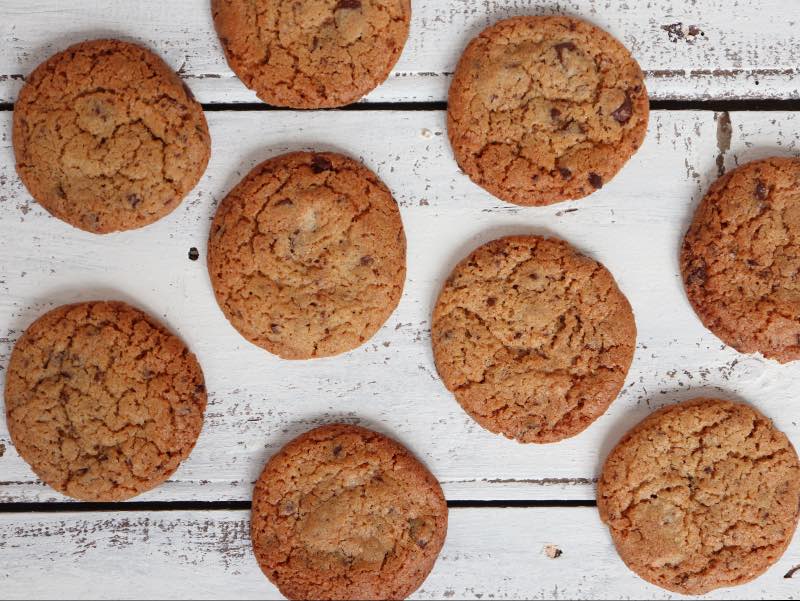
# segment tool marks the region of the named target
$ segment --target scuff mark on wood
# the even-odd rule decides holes
[[[716,161],[718,173],[718,177],[722,177],[725,173],[725,155],[730,150],[732,135],[732,127],[730,114],[726,111],[715,115],[715,119],[717,123],[717,139],[718,153]]]
[[[43,486],[43,483],[40,481],[0,481],[0,486],[29,486],[36,485]]]
[[[597,483],[597,478],[550,478],[528,479],[488,479],[483,481],[492,484],[517,484],[552,485],[592,485]]]
[[[645,70],[646,77],[656,79],[684,77],[695,79],[706,77],[730,79],[743,76],[747,77],[794,76],[798,70],[790,68],[784,69],[696,69],[688,71],[684,69],[661,69]]]

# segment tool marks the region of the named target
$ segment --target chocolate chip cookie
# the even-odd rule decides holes
[[[229,64],[238,77],[264,101],[273,105],[301,109],[308,109],[343,106],[360,99],[386,79],[399,58],[409,33],[411,10],[410,0],[306,0],[299,2],[292,0],[212,0],[214,22]]]
[[[444,382],[465,410],[484,428],[524,443],[552,443],[578,434],[606,411],[621,389],[634,354],[636,327],[631,307],[611,275],[600,263],[580,254],[564,242],[533,236],[514,236],[493,241],[478,248],[457,266],[442,289],[433,314],[432,341],[436,366]]]
[[[351,158],[336,154],[299,152],[272,158],[253,169],[222,203],[213,222],[209,241],[208,266],[217,301],[232,325],[249,341],[285,359],[305,359],[331,356],[354,349],[373,336],[393,312],[401,297],[406,271],[406,241],[399,210],[389,190],[371,171]]]
[[[448,509],[441,489],[434,476],[401,445],[375,432],[351,425],[331,425],[314,429],[291,442],[269,461],[256,484],[253,500],[251,527],[252,544],[258,562],[267,577],[290,599],[404,599],[418,588],[430,572],[443,545],[447,531]]]
[[[609,182],[642,144],[648,126],[649,104],[642,71],[627,49],[610,34],[584,21],[567,17],[514,17],[490,26],[470,43],[458,64],[449,94],[448,133],[458,165],[476,183],[500,199],[522,205],[546,205],[591,194]]]
[[[771,158],[745,164],[714,183],[698,208],[684,241],[681,256],[681,268],[688,297],[704,325],[727,344],[744,353],[760,352],[765,356],[783,363],[800,359],[800,159]]]
[[[80,229],[95,233],[105,233],[142,227],[156,221],[174,210],[197,183],[204,172],[210,155],[210,137],[202,109],[174,72],[157,56],[143,47],[115,40],[95,40],[75,45],[49,59],[37,68],[27,80],[15,105],[13,124],[13,139],[18,173],[32,196],[53,215]]]
[[[667,407],[651,415],[626,435],[609,455],[598,484],[597,501],[601,519],[609,526],[614,543],[626,564],[642,578],[666,589],[686,595],[699,595],[721,587],[738,585],[756,578],[780,558],[791,540],[797,524],[800,499],[800,463],[791,442],[765,416],[746,404],[702,398]]]
[[[61,307],[47,313],[31,325],[15,345],[8,368],[5,389],[5,402],[8,428],[16,450],[42,480],[60,492],[83,501],[120,501],[148,491],[167,479],[189,455],[201,431],[207,398],[202,371],[197,361],[181,341],[144,312],[120,302],[89,302]]]

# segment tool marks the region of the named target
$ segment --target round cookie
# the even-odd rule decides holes
[[[202,109],[178,77],[158,56],[140,46],[115,40],[97,40],[77,44],[55,55],[39,66],[27,80],[15,105],[13,123],[13,140],[18,173],[32,196],[50,213],[73,226],[92,233],[104,233],[139,228],[154,222],[174,210],[203,175],[210,155],[210,137]]]
[[[630,304],[619,289],[612,275],[599,263],[580,254],[564,242],[533,236],[518,236],[499,239],[479,247],[456,267],[442,289],[433,313],[432,342],[436,366],[445,384],[470,416],[488,430],[525,443],[550,443],[579,434],[604,412],[621,390],[635,351],[636,327]]]
[[[663,588],[686,595],[699,595],[718,588],[737,585],[756,578],[780,558],[791,540],[797,524],[800,499],[800,463],[791,442],[767,418],[746,404],[702,398],[667,407],[652,414],[627,434],[609,455],[598,483],[597,501],[601,519],[608,525],[617,550],[627,566],[644,579]]]
[[[355,102],[383,82],[388,76],[399,58],[409,34],[411,11],[410,0],[244,0],[211,0],[214,22],[229,64],[238,77],[265,102],[277,106],[304,109],[339,107]]]
[[[406,269],[406,242],[399,210],[389,190],[371,171],[352,159],[338,154],[297,152],[270,159],[253,169],[222,203],[212,224],[209,242],[208,266],[217,301],[230,322],[247,340],[285,359],[305,359],[332,356],[354,349],[373,336],[395,309],[403,291]]]
[[[89,302],[61,307],[47,313],[29,327],[15,345],[8,368],[5,389],[6,416],[11,439],[17,451],[43,481],[62,493],[83,501],[121,501],[149,490],[166,480],[189,455],[201,430],[207,398],[202,371],[197,361],[182,342],[144,312],[120,302]]]
[[[610,34],[584,21],[567,17],[515,17],[498,22],[473,39],[460,60],[449,92],[448,133],[458,166],[477,184],[502,200],[526,206],[540,206],[587,196],[609,182],[643,143],[648,126],[649,104],[642,71],[627,49]]]
[[[699,206],[684,241],[681,256],[681,269],[688,297],[704,325],[723,341],[743,353],[761,352],[764,356],[784,363],[800,359],[800,206],[800,159],[771,158],[745,164],[715,182]]]
[[[290,599],[405,599],[419,587],[432,569],[446,537],[448,510],[441,488],[435,477],[403,447],[389,438],[360,427],[339,424],[317,428],[293,440],[268,462],[256,484],[253,499],[251,534],[255,556],[265,575]]]

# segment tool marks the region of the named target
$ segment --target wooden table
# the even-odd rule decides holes
[[[451,508],[449,537],[438,563],[416,598],[670,598],[669,594],[640,580],[623,566],[594,507],[594,483],[604,457],[624,431],[659,406],[703,394],[750,400],[800,444],[800,363],[784,366],[726,348],[698,322],[683,293],[677,262],[679,243],[698,200],[718,174],[752,158],[798,154],[799,108],[800,4],[792,0],[561,0],[415,0],[411,38],[391,79],[360,104],[344,110],[299,113],[265,107],[228,69],[212,27],[208,0],[0,0],[0,380],[16,338],[39,314],[62,303],[99,298],[123,299],[162,317],[198,353],[211,395],[204,428],[195,451],[169,482],[129,503],[113,505],[74,504],[39,482],[11,445],[4,421],[0,424],[0,598],[279,597],[276,590],[261,574],[249,549],[248,513],[252,484],[268,456],[291,438],[317,424],[338,420],[362,424],[396,437],[416,453],[441,480]],[[310,362],[284,362],[246,343],[225,320],[214,301],[204,263],[209,222],[220,199],[254,164],[281,151],[314,148],[356,155],[383,178],[399,201],[409,243],[407,286],[398,310],[368,345],[341,357]],[[621,397],[581,436],[553,446],[520,445],[484,431],[468,418],[437,378],[430,346],[430,313],[440,285],[455,263],[476,245],[504,234],[528,232],[557,235],[602,262],[613,272],[635,309],[639,335],[635,359]],[[588,199],[526,210],[499,201],[472,184],[457,168],[445,137],[445,103],[450,74],[467,39],[502,16],[548,12],[579,15],[613,32],[632,50],[646,72],[654,109],[647,143],[615,180]],[[80,232],[51,217],[32,200],[16,176],[11,145],[12,106],[25,77],[42,59],[74,42],[102,36],[127,38],[153,47],[179,72],[205,106],[213,140],[212,162],[199,185],[172,215],[142,230],[100,237]],[[800,596],[799,536],[782,559],[756,582],[709,597],[776,598]]]

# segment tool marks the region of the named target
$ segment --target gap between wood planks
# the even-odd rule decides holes
[[[654,100],[650,102],[650,111],[702,111],[725,112],[749,112],[800,111],[800,99],[742,99],[740,100]],[[441,101],[429,102],[361,102],[334,109],[317,109],[325,111],[442,111],[447,110],[447,102]],[[211,103],[202,105],[204,111],[211,112],[234,111],[297,111],[293,109],[273,106],[260,102],[250,103]],[[0,103],[0,111],[13,111],[14,103]]]
[[[201,502],[197,501],[180,502],[163,501],[161,502],[103,502],[99,503],[73,502],[0,503],[0,514],[19,513],[62,513],[85,512],[142,512],[165,511],[249,511],[252,504],[248,501]],[[595,500],[584,500],[486,501],[456,500],[447,502],[448,508],[542,508],[565,507],[596,507]]]

